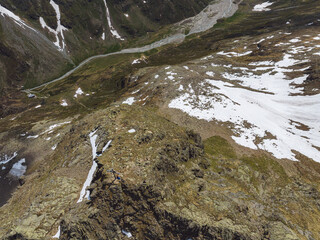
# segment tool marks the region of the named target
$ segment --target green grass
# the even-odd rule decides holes
[[[214,29],[225,28],[229,25],[233,24],[237,22],[241,22],[243,20],[249,15],[241,12],[236,12],[234,15],[228,18],[223,18],[218,20],[217,23],[213,28]]]
[[[261,179],[253,173],[258,172],[260,176],[265,176],[272,182],[278,185],[288,184],[289,178],[281,165],[275,160],[262,154],[243,156],[238,158],[235,151],[232,147],[227,140],[219,136],[214,136],[209,138],[204,141],[204,147],[205,153],[211,155],[210,159],[211,165],[211,169],[217,171],[219,170],[219,166],[223,166],[224,168],[237,169],[238,164],[244,165],[249,167],[250,171],[247,173],[251,180],[250,181],[254,186],[258,186],[262,184]],[[223,163],[219,163],[217,159],[224,159]]]
[[[288,183],[289,179],[288,175],[286,173],[281,165],[275,160],[268,157],[264,155],[261,155],[257,156],[245,156],[240,158],[240,159],[244,164],[248,166],[253,170],[268,176],[269,177],[273,178],[272,181],[277,182],[280,184],[284,184]]]
[[[235,152],[232,147],[228,142],[227,140],[219,136],[214,136],[210,138],[209,138],[204,141],[204,149],[206,153],[214,156],[228,158],[235,158],[237,157]]]

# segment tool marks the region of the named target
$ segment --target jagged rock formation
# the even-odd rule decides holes
[[[54,235],[60,226],[60,239],[126,239],[124,232],[132,234],[137,239],[284,239],[317,238],[316,231],[317,225],[309,225],[310,231],[303,230],[304,219],[308,216],[317,219],[320,203],[320,192],[301,175],[297,174],[292,178],[277,161],[271,158],[250,156],[238,157],[226,141],[215,138],[207,140],[203,143],[199,135],[179,127],[154,113],[141,107],[121,106],[99,111],[84,118],[64,132],[64,139],[58,145],[57,151],[47,156],[45,164],[41,164],[37,169],[43,169],[24,178],[25,183],[19,188],[7,205],[1,208],[2,221],[7,221],[2,232],[7,240],[21,235],[26,239],[44,239]],[[102,154],[97,157],[98,166],[90,187],[90,199],[76,204],[82,183],[90,161],[89,137],[84,133],[97,128],[97,152]],[[117,181],[109,171],[110,167],[120,173],[121,179]],[[113,140],[108,150],[102,153],[102,148],[108,140]],[[50,173],[47,178],[43,178],[43,173]],[[222,152],[212,152],[212,149],[222,150]],[[35,182],[39,177],[43,180]],[[19,211],[24,215],[16,215]],[[287,209],[282,206],[292,206]],[[222,149],[227,149],[225,154]]]

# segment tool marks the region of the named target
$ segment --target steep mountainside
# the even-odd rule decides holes
[[[1,68],[0,85],[0,99],[5,104],[1,108],[1,115],[10,114],[7,106],[18,101],[16,95],[19,89],[32,87],[62,75],[65,71],[73,67],[86,58],[95,54],[115,51],[124,46],[139,44],[136,39],[146,36],[151,38],[152,33],[169,24],[179,21],[196,14],[206,7],[208,0],[196,1],[190,0],[158,2],[152,1],[145,3],[141,1],[88,1],[84,0],[78,1],[42,1],[38,0],[26,1],[2,0],[0,4],[0,64]]]
[[[30,69],[45,67],[54,76],[54,72],[67,73],[64,77],[51,81],[54,77],[45,79],[46,84],[29,84],[36,87],[7,98],[6,112],[0,120],[0,239],[164,239],[279,240],[320,240],[320,102],[320,6],[318,0],[284,0],[264,2],[257,0],[230,1],[224,0],[211,2],[193,1],[163,1],[159,6],[155,0],[140,1],[106,1],[112,21],[109,25],[103,1],[82,1],[83,6],[100,6],[79,14],[65,14],[67,7],[80,6],[80,1],[56,1],[44,2],[4,1],[0,4],[22,18],[0,16],[2,25],[8,27],[3,36],[17,38],[17,43],[2,43],[9,67],[11,56],[21,60],[21,67],[27,58],[17,53],[19,39],[23,38],[34,51],[47,51],[47,55],[39,58],[39,66],[28,59]],[[96,36],[88,34],[94,28],[82,26],[86,14],[95,16],[98,27],[101,15],[105,24]],[[66,72],[72,62],[77,63],[86,55],[116,50],[124,49],[112,54],[98,55],[83,62],[73,71]],[[61,29],[57,20],[53,2],[58,4],[61,14]],[[75,29],[89,38],[77,40]],[[50,59],[56,59],[61,65],[50,68]],[[33,44],[34,36],[42,36],[37,44]],[[89,39],[99,46],[87,46]],[[68,24],[69,17],[79,19]],[[33,26],[40,33],[36,33],[27,26]],[[120,45],[111,48],[109,42]],[[56,38],[53,31],[61,30]]]
[[[20,81],[28,87],[47,80],[62,73],[66,65],[62,58],[68,58],[70,63],[74,62],[76,64],[83,59],[91,55],[109,51],[113,51],[112,46],[119,49],[119,43],[130,40],[156,30],[161,26],[179,21],[198,13],[208,4],[209,0],[195,1],[189,0],[160,2],[152,1],[145,3],[141,1],[88,1],[84,0],[76,1],[43,1],[37,0],[27,1],[1,0],[1,29],[2,57],[8,57],[10,61],[21,61],[20,66],[15,69],[16,76],[3,77],[2,84]],[[4,60],[1,62],[8,64],[6,74],[11,74],[11,64]],[[55,46],[43,46],[45,40],[50,40]],[[21,26],[12,15],[24,22]],[[40,69],[29,69],[36,65]],[[62,59],[54,59],[55,54]],[[40,59],[45,62],[34,63]],[[13,30],[20,34],[12,34]]]

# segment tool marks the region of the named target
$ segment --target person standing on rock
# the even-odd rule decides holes
[[[114,177],[114,181],[117,180],[121,180],[120,174],[113,169],[109,169],[111,170],[107,170],[107,172],[111,172],[112,173]]]

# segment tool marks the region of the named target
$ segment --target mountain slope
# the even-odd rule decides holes
[[[207,11],[170,27],[171,34],[184,33],[187,37],[153,48],[137,48],[149,51],[131,51],[95,58],[87,62],[66,77],[32,90],[35,98],[28,98],[26,92],[15,105],[20,111],[0,120],[0,143],[0,177],[0,185],[6,187],[0,197],[1,203],[7,203],[0,208],[0,236],[5,239],[51,239],[55,236],[61,239],[304,239],[319,239],[320,181],[319,146],[319,94],[320,8],[317,1],[292,1],[282,0],[271,3],[251,0],[243,0],[233,17],[220,19],[214,27],[203,33],[187,35],[202,20],[209,22],[207,17],[211,12],[223,17],[233,6],[227,1],[217,3],[226,5],[223,12]],[[153,39],[160,37],[168,29],[164,28],[155,34]],[[113,27],[121,37],[125,36],[117,24]],[[142,37],[133,44],[139,44],[146,40]],[[115,7],[116,3],[108,8],[111,13]],[[144,3],[136,2],[141,9]]]
[[[5,82],[7,87],[13,81],[20,81],[23,77],[23,84],[27,83],[26,87],[34,86],[62,73],[66,64],[63,58],[69,58],[70,63],[74,62],[75,64],[87,57],[94,54],[110,51],[109,47],[118,43],[125,39],[128,40],[144,35],[148,32],[158,30],[160,26],[173,23],[194,15],[200,11],[207,5],[209,1],[181,1],[177,2],[173,1],[164,2],[159,5],[155,2],[151,2],[147,4],[131,1],[109,1],[108,4],[104,0],[98,1],[26,1],[11,1],[8,0],[0,2],[2,10],[1,18],[2,24],[2,41],[8,49],[16,55],[22,55],[23,63],[27,65],[28,56],[35,61],[44,58],[51,69],[45,68],[44,64],[37,64],[33,63],[29,65],[38,65],[42,72],[25,67],[14,71],[16,75],[14,78],[3,77],[2,86]],[[9,32],[7,27],[17,29],[21,35],[14,35]],[[13,15],[26,23],[21,26],[13,19]],[[43,39],[50,45],[48,39],[53,43],[52,46],[43,46]],[[9,57],[11,61],[18,61],[17,57]],[[30,39],[30,34],[37,34],[29,40],[25,40],[26,37]],[[17,46],[14,42],[20,40],[19,45],[22,49]],[[52,55],[60,57],[62,59],[55,59]],[[32,46],[38,47],[37,52]],[[15,22],[18,26],[13,26]],[[47,49],[46,53],[43,49]]]

